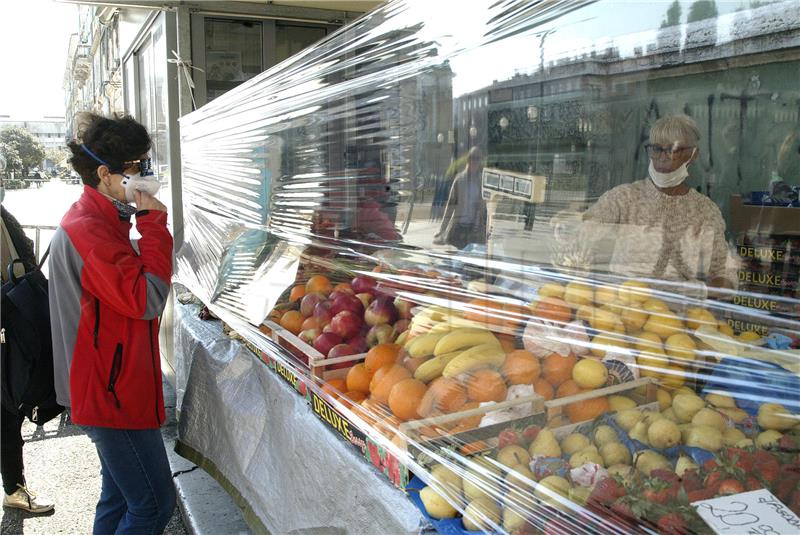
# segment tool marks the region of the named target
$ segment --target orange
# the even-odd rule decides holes
[[[555,398],[560,398],[574,395],[585,391],[573,380],[569,379],[561,384],[556,391]]]
[[[366,399],[366,394],[362,392],[356,391],[348,391],[343,394],[340,399],[347,407],[352,408],[353,404],[357,404]]]
[[[476,414],[478,415],[469,416],[461,419],[454,423],[454,428],[461,428],[464,430],[472,429],[478,426],[483,417],[483,414]],[[461,407],[460,411],[463,412],[477,408],[481,405],[475,401],[469,401]]]
[[[320,329],[318,319],[312,316],[307,318],[303,322],[301,326],[301,331],[312,329]]]
[[[314,275],[306,282],[305,289],[306,293],[311,293],[318,292],[327,295],[331,293],[332,287],[330,280],[325,275]]]
[[[515,329],[527,320],[530,314],[530,309],[525,306],[509,303],[497,302],[482,298],[478,298],[470,300],[466,303],[463,310],[463,314],[466,319],[499,327],[505,327],[510,330]]]
[[[299,311],[291,310],[286,312],[281,316],[280,325],[292,333],[296,335],[300,333],[302,329],[302,325],[305,319]]]
[[[540,377],[541,367],[538,358],[526,350],[514,350],[508,354],[502,366],[501,371],[511,385],[524,384],[532,384]]]
[[[539,395],[546,401],[554,399],[554,390],[551,384],[547,380],[540,378],[533,383],[534,391]]]
[[[562,383],[572,378],[572,369],[577,362],[577,358],[571,354],[565,358],[555,352],[544,358],[542,369],[542,375],[552,386],[557,387]]]
[[[489,444],[481,440],[467,443],[460,447],[459,452],[463,455],[469,455],[484,451],[490,448]]]
[[[345,380],[340,378],[329,379],[323,387],[322,391],[327,393],[333,397],[337,398],[344,392],[348,390],[346,384]]]
[[[367,370],[373,373],[380,368],[388,364],[394,364],[397,360],[402,347],[399,345],[391,343],[377,344],[367,352],[364,363]]]
[[[516,343],[516,338],[512,335],[497,333],[496,336],[499,342],[505,353],[510,353],[514,351],[517,347]]]
[[[289,302],[294,302],[300,300],[305,295],[306,291],[304,285],[297,285],[292,288],[290,294],[289,298]]]
[[[565,410],[570,421],[574,423],[594,419],[611,409],[607,397],[603,396],[602,397],[594,398],[570,404],[566,406]]]
[[[432,354],[427,356],[420,357],[414,358],[408,357],[403,360],[402,364],[413,374],[419,366],[420,366],[425,362],[433,358]]]
[[[355,294],[350,284],[348,283],[338,283],[333,289],[333,291],[337,291],[351,294]]]
[[[376,371],[370,383],[371,399],[379,403],[387,404],[392,387],[397,383],[412,376],[406,368],[396,364],[387,364]]]
[[[481,369],[472,373],[467,382],[467,392],[468,396],[471,400],[480,402],[497,401],[501,401],[505,400],[507,393],[507,389],[506,384],[502,376],[497,371],[486,369]]]
[[[463,386],[454,379],[439,377],[430,383],[429,387],[418,408],[418,413],[422,418],[427,417],[437,410],[447,413],[458,411],[464,406],[467,400],[467,395]]]
[[[569,322],[572,318],[572,310],[569,304],[565,301],[561,299],[553,297],[544,297],[536,303],[533,310],[533,314],[538,317],[549,320],[559,322]]]
[[[389,406],[394,415],[401,421],[405,421],[420,418],[417,409],[424,395],[427,390],[427,386],[422,382],[416,379],[408,378],[395,383],[390,392],[388,399]]]
[[[369,394],[369,387],[373,374],[367,371],[363,363],[359,363],[352,367],[348,372],[346,379],[347,390],[361,392],[365,394]]]

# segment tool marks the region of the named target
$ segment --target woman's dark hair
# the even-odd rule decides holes
[[[109,118],[93,114],[85,114],[75,121],[78,132],[75,140],[67,144],[73,156],[69,160],[73,168],[81,177],[84,184],[96,188],[99,183],[99,177],[96,171],[101,164],[82,148],[81,143],[98,157],[108,163],[109,169],[116,174],[124,170],[124,162],[138,159],[151,149],[151,139],[145,127],[129,116]]]

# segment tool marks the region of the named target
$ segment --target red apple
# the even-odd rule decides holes
[[[535,440],[541,430],[541,426],[535,425],[531,425],[524,429],[522,433],[523,438],[525,442],[529,443]]]
[[[358,298],[351,294],[340,293],[336,298],[332,299],[332,304],[331,311],[334,316],[345,310],[350,311],[360,317],[364,315],[364,307],[362,303]]]
[[[348,342],[353,348],[356,353],[366,353],[370,346],[369,346],[365,337],[360,335],[357,335],[349,340]]]
[[[339,335],[341,338],[346,339],[352,338],[358,334],[363,322],[360,316],[348,310],[344,310],[335,315],[332,319],[330,325],[332,332]]]
[[[365,309],[368,307],[373,298],[373,294],[369,293],[358,293],[360,294],[356,294],[356,296],[361,302]]]
[[[400,319],[394,323],[393,327],[396,335],[398,335],[406,331],[410,327],[411,321],[410,319]]]
[[[313,312],[313,316],[317,319],[319,326],[324,326],[329,324],[333,316],[331,309],[333,304],[328,301],[322,301],[317,304],[314,308]]]
[[[398,297],[395,298],[393,303],[398,313],[399,319],[410,319],[412,316],[411,309],[413,305],[410,301]]]
[[[330,350],[335,346],[342,343],[342,338],[337,334],[330,332],[322,332],[314,341],[314,348],[322,354],[322,355],[327,356]]]
[[[300,311],[303,316],[307,318],[312,315],[317,304],[325,300],[325,296],[320,293],[310,293],[303,297],[300,303]]]
[[[396,337],[396,333],[391,325],[385,323],[371,327],[366,336],[366,341],[370,348],[383,343],[392,343]]]
[[[391,324],[395,322],[397,318],[397,312],[390,298],[386,297],[376,297],[367,308],[364,317],[366,323],[372,326],[383,324]]]
[[[362,275],[358,275],[351,282],[351,286],[353,290],[356,294],[363,293],[372,293],[374,287],[376,283],[374,279],[370,277]]]
[[[314,340],[319,336],[320,332],[318,329],[312,329],[308,329],[300,332],[299,337],[300,339],[309,344],[313,344]]]
[[[330,349],[327,358],[335,358],[357,354],[353,347],[349,344],[345,343],[340,343]]]
[[[501,449],[509,445],[519,445],[522,441],[522,437],[518,431],[512,428],[507,428],[500,432],[498,440],[498,448]]]

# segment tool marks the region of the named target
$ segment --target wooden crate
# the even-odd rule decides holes
[[[366,354],[362,353],[334,358],[327,358],[312,346],[304,342],[291,332],[274,322],[266,319],[263,324],[262,332],[268,335],[278,344],[288,349],[295,348],[308,357],[308,367],[312,376],[325,380],[345,377],[350,367],[364,360]],[[352,363],[349,366],[331,370],[326,368],[339,363]]]
[[[550,400],[544,403],[548,423],[554,418],[564,413],[564,410],[567,405],[600,397],[617,394],[624,394],[636,401],[638,405],[643,405],[658,401],[657,400],[658,381],[653,378],[646,377],[635,380],[574,395]],[[636,392],[640,387],[644,387],[644,394]]]

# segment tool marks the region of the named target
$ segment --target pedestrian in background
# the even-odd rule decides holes
[[[102,488],[94,519],[94,534],[162,533],[174,511],[175,493],[164,444],[159,429],[165,418],[158,340],[159,318],[168,296],[172,271],[173,240],[167,229],[166,207],[152,196],[159,184],[150,171],[149,151],[152,142],[145,128],[130,117],[112,118],[88,115],[77,140],[70,143],[72,166],[80,175],[84,185],[82,196],[66,213],[51,243],[49,285],[56,390],[60,404],[70,407],[72,420],[83,428],[96,446],[101,465]],[[129,238],[133,214],[140,237],[136,250]]]
[[[17,407],[8,407],[3,403],[0,418],[0,467],[4,491],[3,506],[22,509],[35,514],[49,512],[55,507],[53,501],[43,496],[38,495],[27,488],[24,472],[23,450],[24,442],[21,431],[25,416]],[[37,268],[33,242],[25,235],[20,223],[0,204],[0,214],[2,218],[0,225],[0,249],[1,257],[0,268],[2,283],[6,284],[9,280],[8,268],[14,260],[19,259],[21,263],[15,263],[12,268],[16,277],[20,276]],[[0,187],[0,203],[3,199],[5,189]]]

